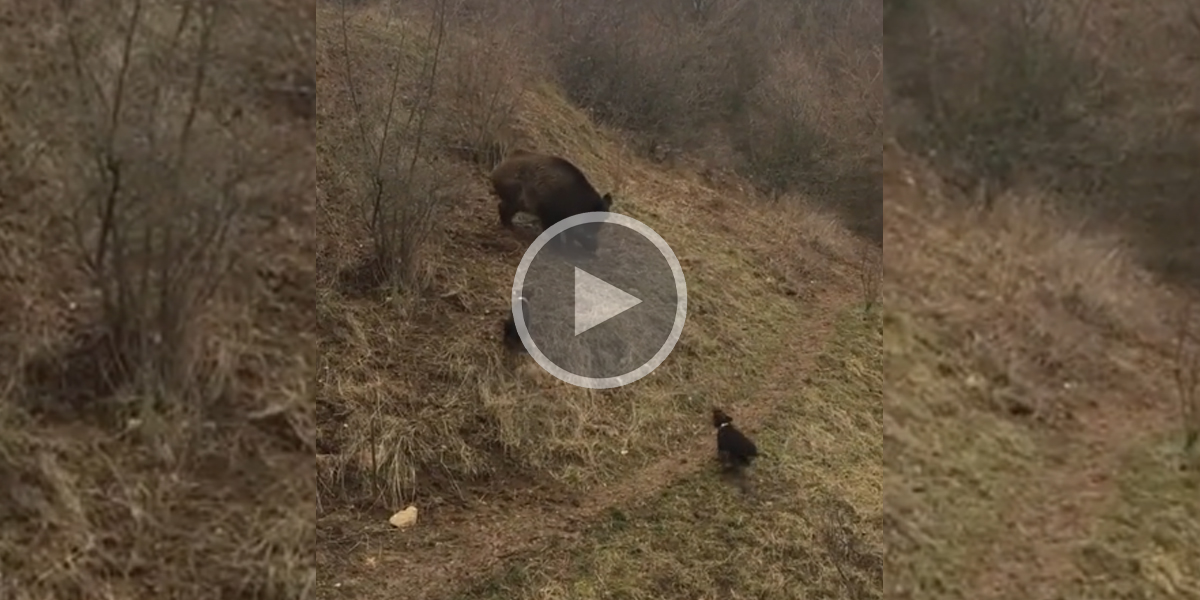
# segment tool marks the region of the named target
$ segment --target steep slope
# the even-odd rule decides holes
[[[1001,197],[990,215],[959,209],[936,175],[895,146],[887,149],[885,191],[886,253],[885,316],[887,498],[891,521],[889,587],[896,598],[1188,598],[1200,591],[1200,501],[1196,469],[1185,470],[1173,377],[1172,322],[1180,300],[1124,256],[1119,238],[1090,234],[1046,208],[1053,204],[1031,197]]]
[[[449,598],[496,572],[523,564],[550,548],[569,556],[587,525],[666,490],[710,468],[711,426],[704,421],[708,406],[722,404],[751,433],[803,400],[803,431],[822,432],[833,423],[862,423],[838,441],[842,451],[817,466],[830,482],[856,481],[847,488],[820,488],[866,515],[879,514],[878,471],[866,468],[879,453],[878,388],[870,358],[855,356],[867,393],[848,403],[845,378],[814,376],[827,343],[878,347],[877,328],[860,314],[863,297],[859,243],[830,217],[808,210],[799,202],[770,206],[736,188],[714,189],[689,170],[669,171],[636,157],[615,133],[595,125],[545,81],[528,81],[511,125],[521,144],[565,156],[581,167],[601,190],[616,189],[619,211],[647,223],[666,239],[682,262],[688,282],[689,315],[682,339],[667,362],[647,378],[621,389],[592,392],[503,367],[497,334],[515,269],[527,243],[500,228],[484,182],[485,168],[446,157],[439,163],[454,183],[422,257],[428,266],[428,287],[416,296],[357,296],[338,290],[336,274],[362,260],[364,240],[352,186],[354,125],[345,88],[341,39],[352,40],[352,68],[368,87],[387,82],[389,50],[399,37],[398,25],[368,8],[351,14],[345,39],[337,10],[318,8],[319,143],[318,194],[322,216],[320,309],[325,360],[321,385],[322,447],[331,466],[323,477],[321,569],[323,596]],[[419,527],[397,534],[384,523],[397,498],[413,499],[423,511]],[[375,506],[354,504],[341,481],[369,479],[387,492]],[[790,444],[787,427],[770,434]],[[877,541],[863,552],[881,554]],[[837,327],[849,318],[860,326]]]

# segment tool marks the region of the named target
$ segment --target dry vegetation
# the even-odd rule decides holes
[[[316,364],[312,306],[313,250],[312,6],[131,0],[0,7],[0,256],[0,559],[0,595],[9,598],[305,598],[315,584],[312,457],[315,426],[310,376]]]
[[[1127,1],[1007,0],[1001,2],[889,0],[885,24],[888,76],[892,98],[889,117],[903,145],[934,158],[939,170],[970,199],[993,199],[1007,190],[1030,187],[1054,193],[1056,207],[1120,226],[1135,245],[1136,258],[1174,282],[1194,286],[1200,279],[1200,250],[1193,228],[1200,174],[1195,168],[1200,150],[1200,20],[1195,3],[1188,0]]]
[[[811,580],[775,560],[774,580],[750,583],[745,571],[726,585],[732,589],[771,589],[782,598],[836,587],[834,555],[860,597],[880,597],[879,546],[871,517],[878,514],[878,389],[870,346],[878,346],[878,321],[848,309],[867,302],[881,268],[852,232],[879,233],[878,156],[869,150],[880,123],[879,36],[860,36],[882,17],[868,2],[804,2],[793,7],[737,2],[576,6],[436,0],[422,3],[322,3],[317,7],[318,165],[318,316],[323,346],[318,398],[320,593],[328,596],[450,598],[511,567],[589,586],[587,572],[534,570],[532,558],[563,558],[601,542],[611,510],[627,513],[636,527],[659,511],[676,516],[660,542],[691,526],[719,539],[729,522],[756,517],[757,528],[788,527],[801,542],[768,541],[744,550],[764,562],[802,547],[819,576]],[[514,270],[528,241],[501,229],[483,176],[515,145],[560,154],[578,164],[601,191],[615,191],[618,211],[648,223],[673,246],[688,276],[689,321],[672,357],[649,377],[624,388],[593,393],[541,377],[533,364],[510,369],[501,356],[500,333]],[[710,482],[711,427],[704,418],[711,403],[723,404],[749,430],[763,429],[781,479],[758,490],[768,507],[758,518]],[[423,510],[417,528],[396,533],[385,518],[410,501]],[[822,459],[788,448],[809,434],[838,449]],[[688,511],[708,493],[728,520],[713,524]],[[754,127],[779,138],[750,148],[743,137]],[[851,507],[799,516],[798,505]],[[822,529],[823,514],[842,515],[848,523]],[[799,413],[779,412],[802,399],[813,400]],[[633,577],[612,584],[634,590],[642,583]],[[683,580],[694,567],[682,566],[673,576]],[[855,434],[834,435],[851,422]],[[682,587],[661,598],[688,596]],[[844,215],[822,207],[849,207]]]
[[[885,28],[894,138],[885,148],[885,265],[884,306],[886,495],[889,519],[888,590],[896,598],[1184,598],[1200,595],[1200,461],[1196,453],[1196,334],[1191,323],[1198,273],[1194,229],[1200,142],[1195,125],[1200,37],[1195,10],[1185,2],[1058,2],[1032,1],[888,2]]]

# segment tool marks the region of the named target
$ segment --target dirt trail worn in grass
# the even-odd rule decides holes
[[[432,600],[450,597],[502,567],[507,559],[546,547],[560,540],[580,535],[590,523],[614,507],[627,506],[711,465],[713,438],[707,433],[686,446],[617,482],[586,493],[567,494],[552,501],[538,495],[500,505],[481,504],[467,509],[435,515],[414,530],[399,532],[356,572],[345,570],[333,585],[351,588],[355,597],[366,598],[403,596],[412,600]],[[792,396],[835,327],[838,314],[857,299],[844,285],[833,287],[818,295],[809,314],[812,319],[797,330],[804,333],[789,340],[787,351],[776,357],[762,395],[728,403],[740,427],[752,431],[763,424],[780,404]],[[331,594],[328,584],[320,592],[330,598],[342,596]]]
[[[453,600],[598,600],[624,598],[640,600],[750,598],[788,599],[831,598],[882,599],[882,567],[880,471],[882,374],[879,318],[854,309],[843,311],[833,334],[824,340],[814,368],[805,370],[804,386],[791,386],[753,436],[765,453],[745,482],[718,475],[716,466],[701,469],[652,494],[603,512],[575,537],[515,557]]]
[[[1094,398],[1093,409],[1075,414],[1075,423],[1070,429],[1054,432],[1065,437],[1049,454],[1053,467],[1028,484],[1029,495],[1024,502],[1014,504],[1009,512],[999,517],[1012,534],[1000,539],[985,562],[996,566],[991,570],[985,570],[973,588],[979,590],[979,597],[988,599],[1027,598],[1031,600],[1053,600],[1059,598],[1083,576],[1076,561],[1082,544],[1093,537],[1109,506],[1118,500],[1119,490],[1115,476],[1120,470],[1123,459],[1143,443],[1148,433],[1169,430],[1172,407],[1159,403],[1145,403],[1136,390],[1118,389]],[[1150,355],[1140,366],[1148,373],[1159,370]]]

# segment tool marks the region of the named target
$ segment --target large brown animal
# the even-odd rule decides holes
[[[613,203],[610,193],[602,195],[593,187],[580,169],[564,158],[515,148],[492,172],[490,178],[493,191],[500,200],[499,213],[501,225],[511,229],[513,217],[520,211],[536,215],[544,231],[570,217],[589,212],[609,212]],[[593,254],[598,248],[599,223],[589,223],[571,228],[568,233],[581,247]]]

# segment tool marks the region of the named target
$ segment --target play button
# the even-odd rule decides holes
[[[641,300],[605,282],[581,269],[576,266],[574,292],[575,300],[574,323],[574,332],[577,336],[639,304]]]
[[[686,318],[687,296],[683,272],[674,253],[663,238],[638,220],[616,213],[588,213],[563,220],[542,233],[525,252],[514,279],[512,301],[514,321],[521,340],[531,356],[543,369],[567,383],[593,389],[606,389],[631,383],[649,374],[666,360],[680,337]],[[593,255],[581,255],[551,241],[572,227],[597,223],[599,250]],[[528,318],[520,308],[522,296],[528,301]]]

